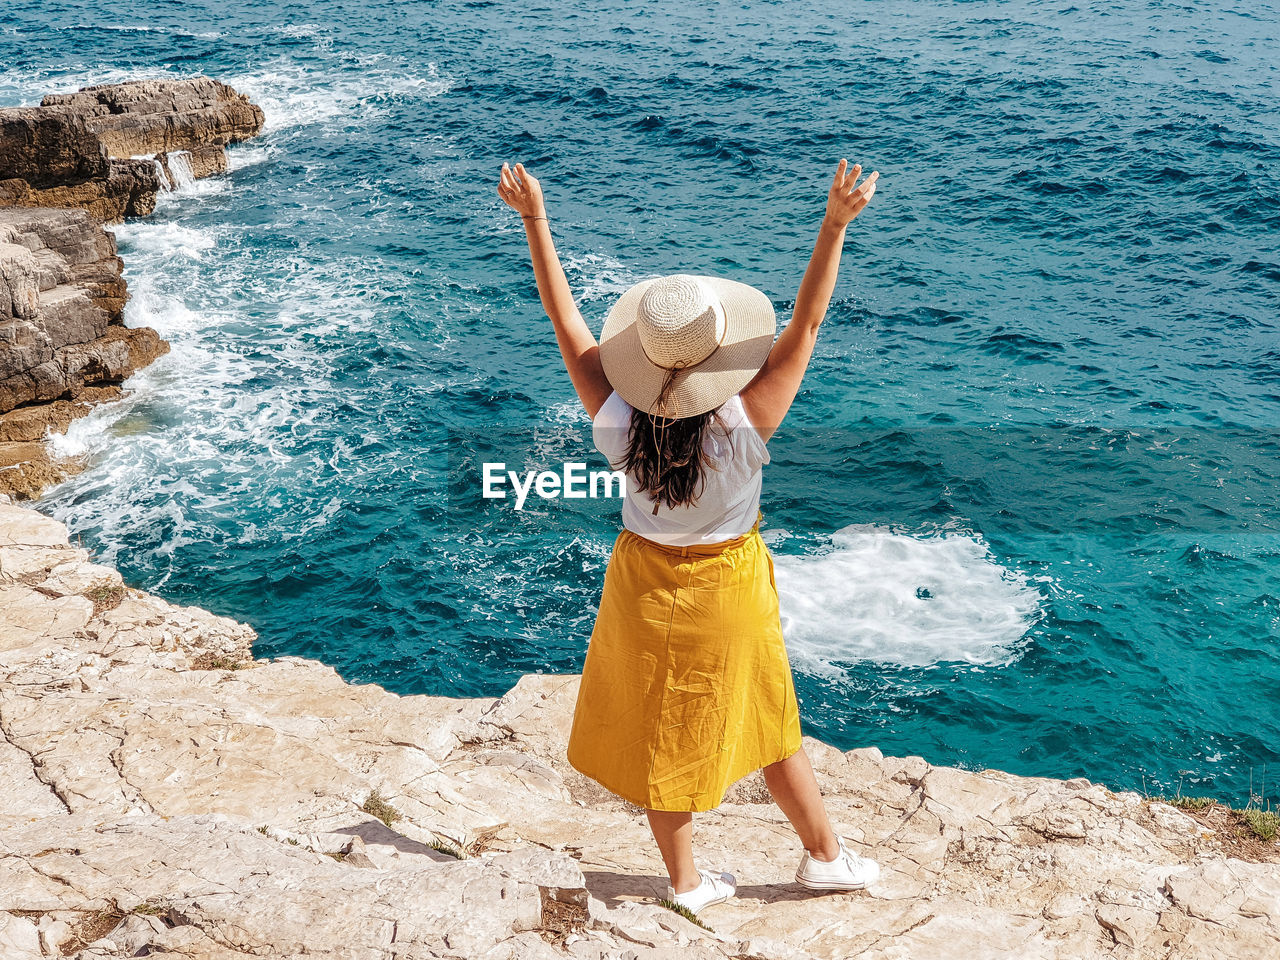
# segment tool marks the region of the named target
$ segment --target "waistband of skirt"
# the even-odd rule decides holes
[[[649,539],[624,528],[621,536],[633,538],[644,546],[672,556],[689,557],[706,557],[715,556],[743,545],[753,538],[759,535],[759,528],[763,513],[758,510],[756,522],[748,532],[737,537],[712,543],[681,546],[663,544]]]

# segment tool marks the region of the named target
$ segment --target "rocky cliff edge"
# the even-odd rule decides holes
[[[864,892],[815,896],[793,883],[799,844],[755,774],[735,786],[723,807],[695,819],[695,842],[703,863],[733,870],[740,884],[736,900],[704,910],[705,930],[657,904],[666,884],[642,814],[568,768],[563,756],[578,678],[528,675],[500,699],[398,696],[372,684],[349,684],[320,662],[298,657],[253,658],[250,627],[125,587],[118,573],[69,543],[65,526],[32,510],[0,503],[0,956],[12,960],[49,956],[215,958],[316,956],[357,960],[428,958],[806,958],[1181,958],[1239,960],[1280,957],[1280,865],[1239,858],[1229,838],[1168,805],[1080,780],[1039,779],[934,766],[919,757],[885,758],[873,747],[844,752],[812,739],[806,741],[837,829],[885,868],[881,882]]]

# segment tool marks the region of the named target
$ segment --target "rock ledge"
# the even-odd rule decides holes
[[[704,911],[705,931],[655,904],[666,885],[642,815],[569,768],[563,758],[578,678],[528,675],[497,700],[394,695],[375,685],[348,685],[331,668],[303,657],[253,658],[250,627],[125,587],[117,573],[69,544],[65,526],[34,511],[0,503],[0,957],[19,960],[48,956],[214,958],[315,956],[356,960],[427,958],[877,958],[1180,958],[1242,960],[1280,957],[1280,865],[1231,859],[1196,821],[1165,805],[1089,783],[966,771],[806,741],[838,829],[885,868],[882,881],[868,892],[814,896],[791,882],[800,849],[756,775],[737,784],[722,808],[696,818],[697,843],[706,863],[733,869],[740,881],[738,899]]]
[[[262,110],[232,88],[212,78],[199,76],[180,79],[148,79],[86,87],[74,93],[46,95],[39,106],[0,109],[0,206],[85,208],[97,222],[112,223],[153,212],[158,191],[172,188],[181,180],[226,171],[225,145],[257,136],[265,122]]]

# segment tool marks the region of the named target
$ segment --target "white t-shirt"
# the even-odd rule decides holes
[[[622,509],[623,527],[647,539],[671,546],[689,546],[733,539],[750,531],[757,521],[762,483],[762,467],[770,458],[764,441],[747,417],[739,395],[734,395],[718,410],[723,427],[713,419],[704,434],[703,448],[709,458],[695,503],[671,508],[662,502],[654,514],[654,498],[640,488],[633,475],[627,474],[627,490]],[[613,391],[593,420],[593,443],[615,469],[623,470],[633,408]]]

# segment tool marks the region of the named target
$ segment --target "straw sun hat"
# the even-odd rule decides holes
[[[676,274],[640,281],[623,293],[606,317],[599,345],[601,364],[611,387],[632,407],[669,418],[695,416],[718,407],[744,387],[764,364],[772,345],[777,323],[773,307],[767,295],[746,283],[704,275]],[[661,409],[657,402],[665,382],[674,376]]]

